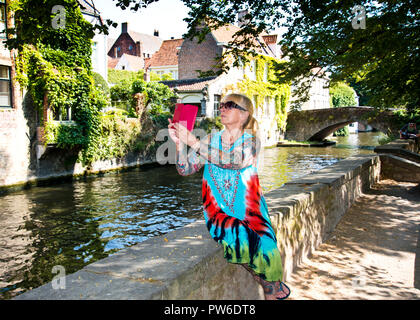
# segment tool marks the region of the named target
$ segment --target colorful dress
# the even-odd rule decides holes
[[[202,192],[204,215],[207,227],[214,240],[223,245],[224,249],[224,257],[231,263],[245,264],[264,280],[269,281],[281,281],[283,272],[280,253],[277,247],[276,236],[271,224],[266,203],[261,188],[257,172],[255,151],[252,152],[254,137],[246,132],[232,146],[224,147],[221,139],[222,131],[212,135],[207,147],[209,152],[200,153],[205,159],[202,186]],[[235,158],[234,151],[237,156],[241,155],[243,162],[250,165],[240,166],[236,165],[231,161]],[[230,155],[230,161],[221,161],[217,154]],[[186,164],[181,161],[179,170],[181,174],[185,173]],[[195,171],[200,167],[195,159],[191,163]],[[249,159],[251,154],[254,159]],[[250,161],[245,161],[246,156]]]

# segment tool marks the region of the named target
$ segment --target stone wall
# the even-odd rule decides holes
[[[36,116],[30,102],[25,102],[22,108],[8,108],[0,109],[0,186],[11,185],[27,181],[32,178],[32,173],[35,168],[36,125]]]
[[[420,149],[420,145],[417,141],[410,139],[397,139],[381,146],[377,146],[374,150],[376,153],[383,154],[391,154],[415,162],[420,163],[420,155],[419,153]]]
[[[53,289],[52,282],[18,296],[14,299],[217,299],[264,299],[262,289],[241,266],[229,264],[223,259],[223,249],[210,237],[203,220],[194,223],[165,235],[156,237],[120,251],[111,256],[96,262],[65,278],[65,289]],[[346,159],[319,171],[286,184],[281,188],[269,192],[265,195],[273,225],[277,233],[278,245],[282,253],[286,281],[295,266],[328,237],[347,210],[361,193],[380,178],[380,162],[378,156],[366,155]]]
[[[390,179],[401,182],[407,182],[420,183],[420,156],[419,152],[420,146],[419,142],[411,139],[397,139],[387,144],[375,148],[374,151],[380,155],[381,165],[381,179]]]

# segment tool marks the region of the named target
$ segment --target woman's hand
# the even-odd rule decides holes
[[[177,146],[178,147],[180,143],[186,144],[190,146],[195,145],[198,141],[198,140],[186,127],[179,123],[174,123],[169,119],[168,118],[169,123],[168,127],[170,138],[174,141]]]
[[[171,119],[168,119],[169,123],[168,127],[169,135],[176,145],[178,148],[178,146],[180,142],[179,138],[177,137],[176,130],[173,123],[172,123]]]

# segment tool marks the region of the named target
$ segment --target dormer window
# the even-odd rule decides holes
[[[131,50],[132,52],[133,47],[131,44],[129,47],[130,52]]]

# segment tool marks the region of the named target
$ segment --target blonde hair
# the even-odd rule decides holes
[[[254,111],[254,107],[252,101],[245,95],[236,93],[232,93],[224,97],[222,102],[226,102],[231,101],[244,108],[249,112],[249,115],[243,126],[244,131],[245,130],[250,130],[255,137],[257,137],[258,131],[258,124],[257,120],[253,117]]]

